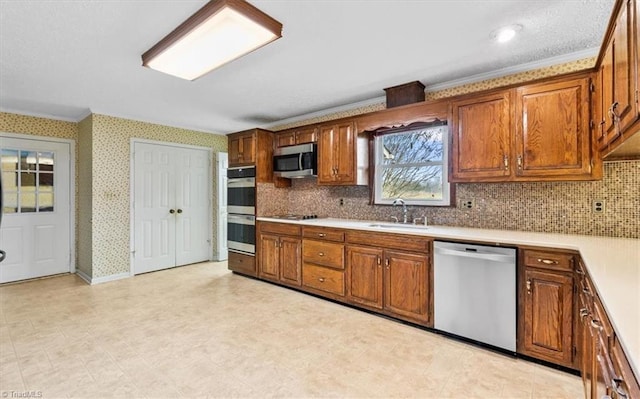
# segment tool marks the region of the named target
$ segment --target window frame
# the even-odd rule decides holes
[[[431,123],[422,123],[405,126],[400,128],[380,130],[376,131],[371,137],[372,143],[372,154],[373,158],[372,167],[373,172],[372,187],[373,194],[371,197],[373,205],[391,205],[395,199],[382,199],[382,175],[381,171],[385,168],[381,161],[380,157],[382,150],[382,140],[385,135],[408,133],[426,129],[443,127],[442,148],[442,161],[434,162],[404,164],[403,167],[419,167],[426,166],[441,165],[442,169],[442,199],[434,200],[424,199],[420,200],[412,199],[403,199],[407,205],[416,206],[428,206],[447,207],[452,205],[453,198],[452,191],[453,186],[449,181],[449,165],[450,161],[449,144],[451,132],[446,121],[437,120]]]

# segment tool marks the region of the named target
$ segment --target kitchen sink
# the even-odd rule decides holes
[[[375,224],[370,224],[367,226],[372,228],[395,229],[423,229],[423,230],[428,228],[428,226],[420,225],[407,224],[395,223],[373,223]]]

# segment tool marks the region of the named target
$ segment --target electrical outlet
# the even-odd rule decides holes
[[[474,207],[475,206],[475,202],[472,198],[471,200],[465,199],[461,199],[460,202],[460,208],[466,209],[470,209]]]
[[[344,200],[345,199],[341,198],[339,200],[339,205],[342,206],[344,205]]]
[[[605,201],[603,200],[593,200],[592,203],[592,212],[595,213],[604,213],[605,209]]]

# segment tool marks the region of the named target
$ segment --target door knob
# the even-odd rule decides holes
[[[170,209],[169,212],[170,214],[174,214],[175,212],[175,210],[174,209]]]
[[[182,209],[177,209],[177,213],[180,214],[183,212]]]

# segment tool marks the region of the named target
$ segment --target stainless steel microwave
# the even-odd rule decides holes
[[[317,143],[306,144],[286,147],[277,148],[274,154],[274,175],[287,178],[300,178],[317,175]]]

